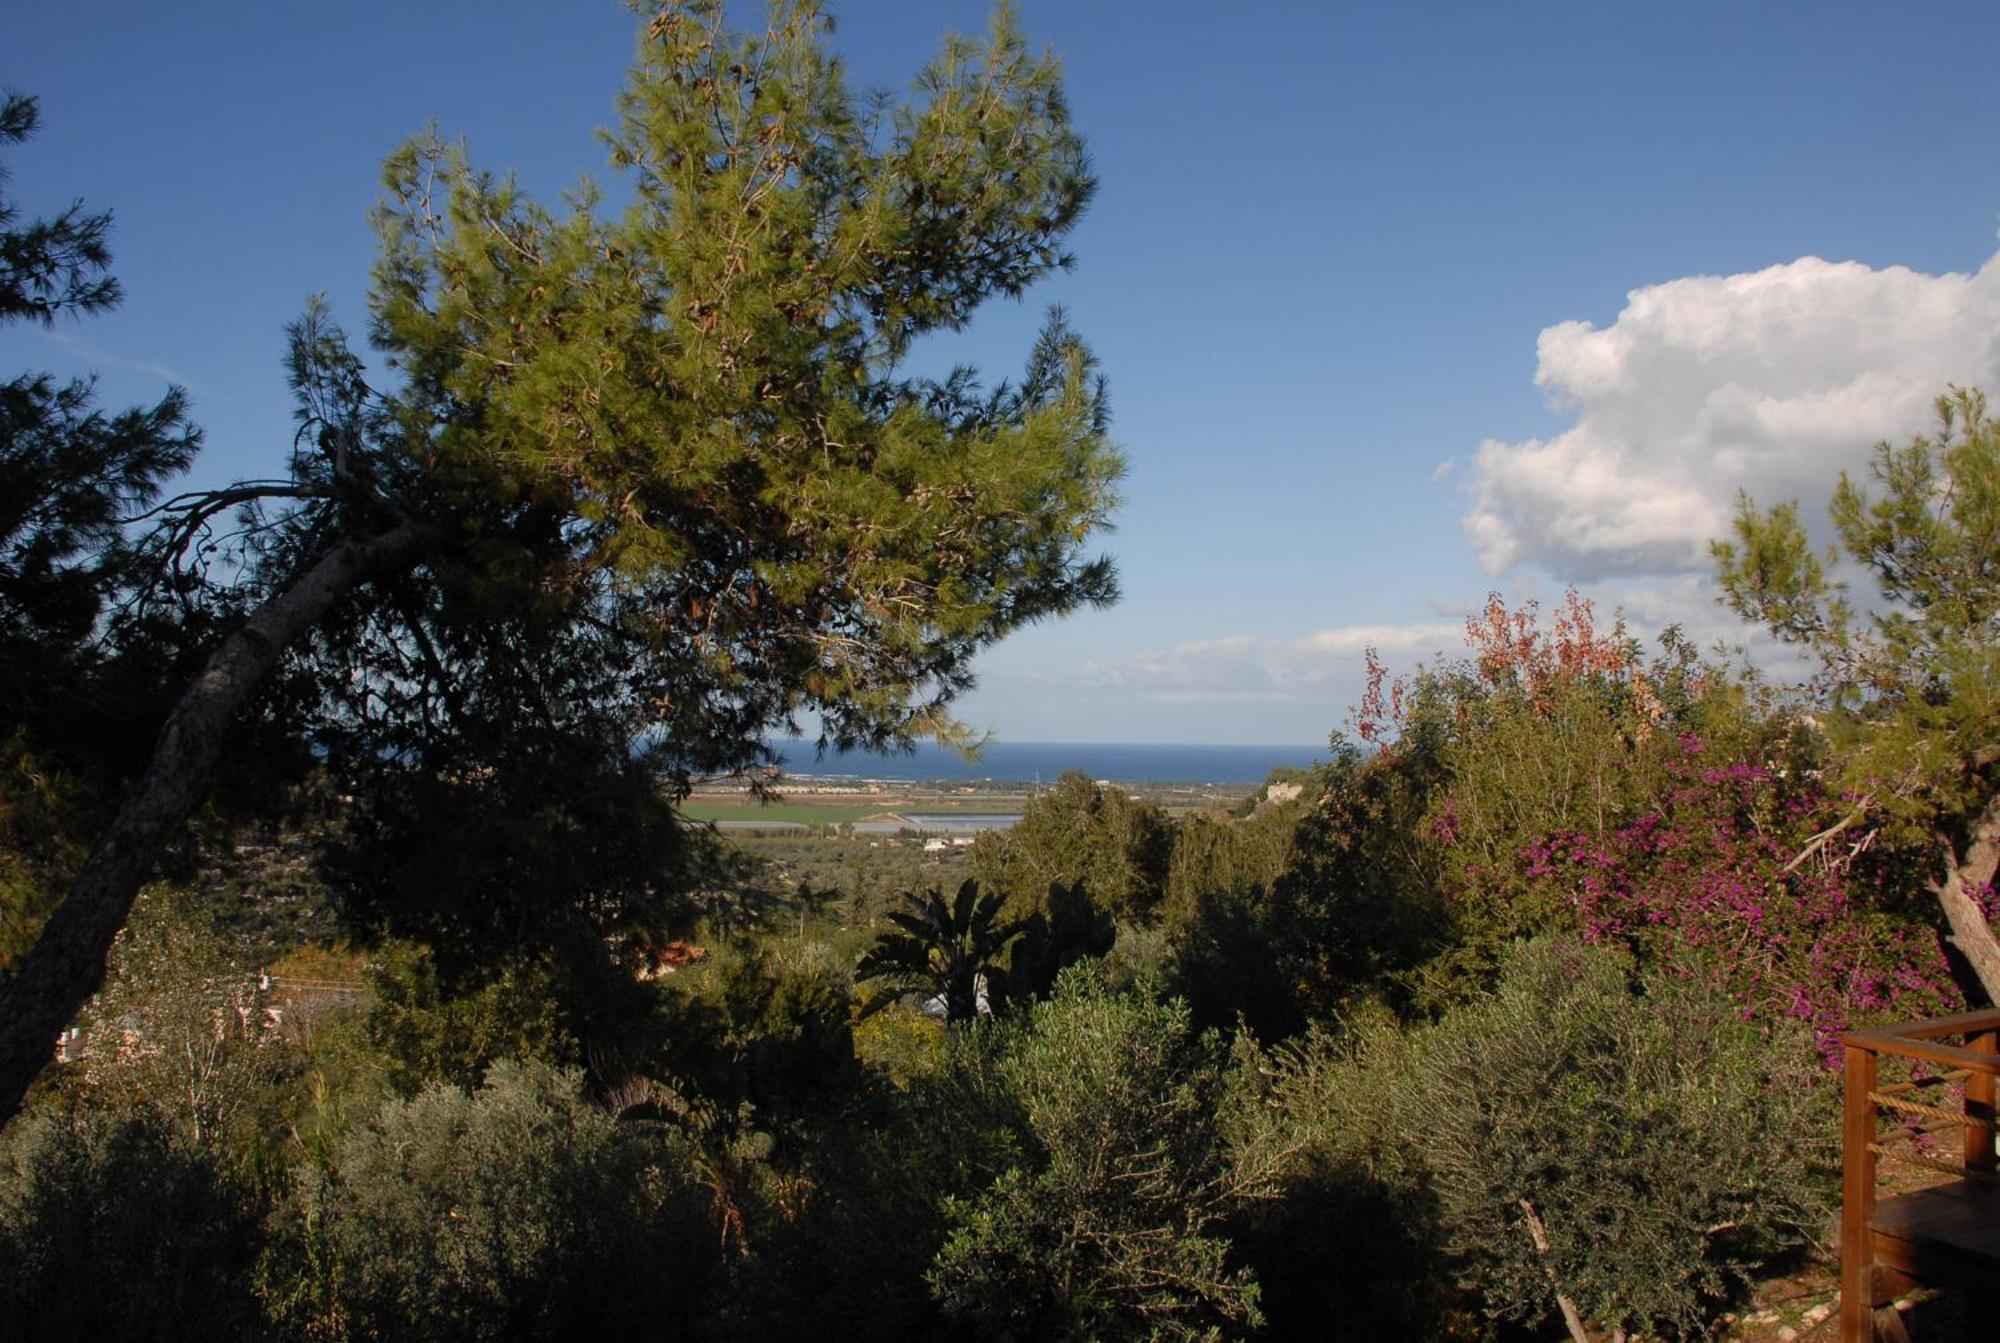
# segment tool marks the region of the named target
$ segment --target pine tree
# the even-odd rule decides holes
[[[0,384],[0,983],[36,935],[84,838],[79,832],[106,772],[108,710],[101,687],[111,646],[104,620],[115,599],[131,590],[137,558],[121,523],[155,499],[163,482],[185,468],[199,445],[182,390],[170,387],[154,405],[111,412],[99,405],[92,381],[27,372]],[[19,204],[0,194],[0,320],[47,324],[106,311],[121,298],[109,268],[109,213],[87,213],[79,201],[52,218],[22,220]],[[36,99],[11,92],[0,99],[0,147],[24,142],[40,124]]]
[[[246,573],[256,612],[220,646],[167,721],[154,757],[0,1008],[0,1114],[12,1113],[57,1031],[101,978],[104,955],[158,849],[200,798],[227,725],[284,657],[301,719],[356,760],[383,760],[413,740],[443,769],[456,742],[530,731],[604,751],[617,740],[667,780],[760,758],[764,730],[814,715],[829,743],[886,745],[964,734],[948,715],[978,651],[1021,625],[1115,597],[1113,568],[1082,548],[1112,508],[1122,459],[1108,441],[1104,387],[1088,352],[1056,314],[1021,380],[985,390],[969,370],[935,383],[903,372],[912,344],[1070,262],[1062,247],[1094,187],[1053,58],[1031,54],[1004,5],[984,43],[951,38],[902,103],[856,98],[824,43],[828,20],[812,0],[777,0],[761,36],[732,34],[713,0],[665,5],[644,24],[610,144],[632,199],[614,212],[588,187],[558,211],[540,205],[435,137],[411,143],[388,160],[370,333],[394,370],[394,386],[372,387],[327,314],[313,309],[292,333],[292,373],[302,412],[289,478],[184,500],[170,515],[161,547],[171,554],[225,510],[258,509]]]

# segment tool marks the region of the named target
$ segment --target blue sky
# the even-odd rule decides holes
[[[1123,603],[1018,635],[991,652],[963,716],[1012,740],[1319,742],[1346,717],[1369,642],[1400,666],[1456,644],[1455,626],[1490,590],[1548,600],[1571,581],[1645,630],[1670,620],[1724,638],[1698,550],[1738,488],[1813,501],[1877,439],[1923,428],[1926,401],[1952,379],[2000,387],[2000,268],[1986,275],[2000,216],[2000,137],[1975,56],[2000,46],[2000,7],[1989,4],[1096,4],[1022,0],[1024,27],[1063,57],[1074,111],[1103,181],[1074,245],[1080,265],[924,355],[1012,372],[1049,302],[1062,302],[1102,357],[1131,471],[1117,531],[1104,539],[1123,571]],[[289,410],[278,366],[283,325],[315,290],[361,330],[379,161],[431,121],[542,195],[606,170],[597,142],[631,45],[631,18],[615,4],[369,3],[316,6],[210,2],[186,7],[103,3],[88,20],[37,5],[11,17],[0,83],[42,97],[44,132],[8,156],[12,196],[43,212],[77,197],[115,211],[120,312],[55,330],[0,332],[0,367],[100,372],[107,397],[132,401],[184,383],[209,437],[202,479],[271,472],[283,461]],[[899,88],[946,28],[979,29],[982,3],[837,4],[838,42],[860,84]]]

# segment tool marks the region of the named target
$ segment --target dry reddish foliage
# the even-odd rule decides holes
[[[1602,633],[1596,627],[1594,605],[1571,586],[1557,610],[1552,633],[1539,627],[1539,604],[1532,600],[1511,611],[1500,593],[1490,591],[1482,611],[1466,620],[1466,639],[1478,679],[1491,688],[1512,682],[1520,686],[1540,713],[1552,713],[1561,687],[1597,677],[1626,684],[1647,723],[1657,724],[1665,711],[1642,669],[1637,648],[1616,626]],[[1410,683],[1403,677],[1391,678],[1374,648],[1365,649],[1366,684],[1352,716],[1356,734],[1364,742],[1383,745],[1404,725]]]
[[[1594,604],[1570,587],[1556,615],[1553,636],[1544,636],[1537,626],[1538,604],[1531,601],[1511,613],[1498,592],[1489,593],[1484,611],[1466,621],[1467,641],[1476,654],[1475,664],[1482,680],[1493,686],[1517,678],[1538,706],[1546,707],[1560,684],[1598,676],[1621,679],[1637,672],[1637,652],[1616,628],[1600,635],[1595,627]]]

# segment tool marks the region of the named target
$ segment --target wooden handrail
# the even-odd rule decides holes
[[[1946,1035],[1973,1033],[2000,1028],[2000,1008],[1988,1008],[1945,1016],[1901,1023],[1895,1026],[1862,1033],[1869,1034],[1881,1034],[1914,1039],[1932,1039]]]
[[[2000,1030],[2000,1009],[1989,1009],[1912,1022],[1891,1027],[1849,1032],[1842,1037],[1844,1046],[1960,1068],[1979,1074],[2000,1077],[2000,1056],[1982,1048],[1969,1048],[1938,1043],[1940,1037],[1952,1035],[1980,1036]]]
[[[1989,1076],[2000,1076],[2000,1058],[1992,1054],[1960,1047],[1938,1044],[1930,1040],[1915,1040],[1874,1032],[1854,1032],[1842,1037],[1846,1047],[1863,1049],[1872,1054],[1887,1054],[1957,1068]]]

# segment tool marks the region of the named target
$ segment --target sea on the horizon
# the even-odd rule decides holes
[[[1325,746],[995,742],[988,744],[973,761],[934,743],[922,743],[912,753],[884,755],[860,752],[818,754],[812,740],[780,738],[769,743],[783,758],[782,771],[801,778],[845,778],[915,782],[1054,782],[1064,771],[1077,770],[1093,778],[1122,783],[1240,785],[1261,783],[1276,766],[1307,768],[1330,758]]]

